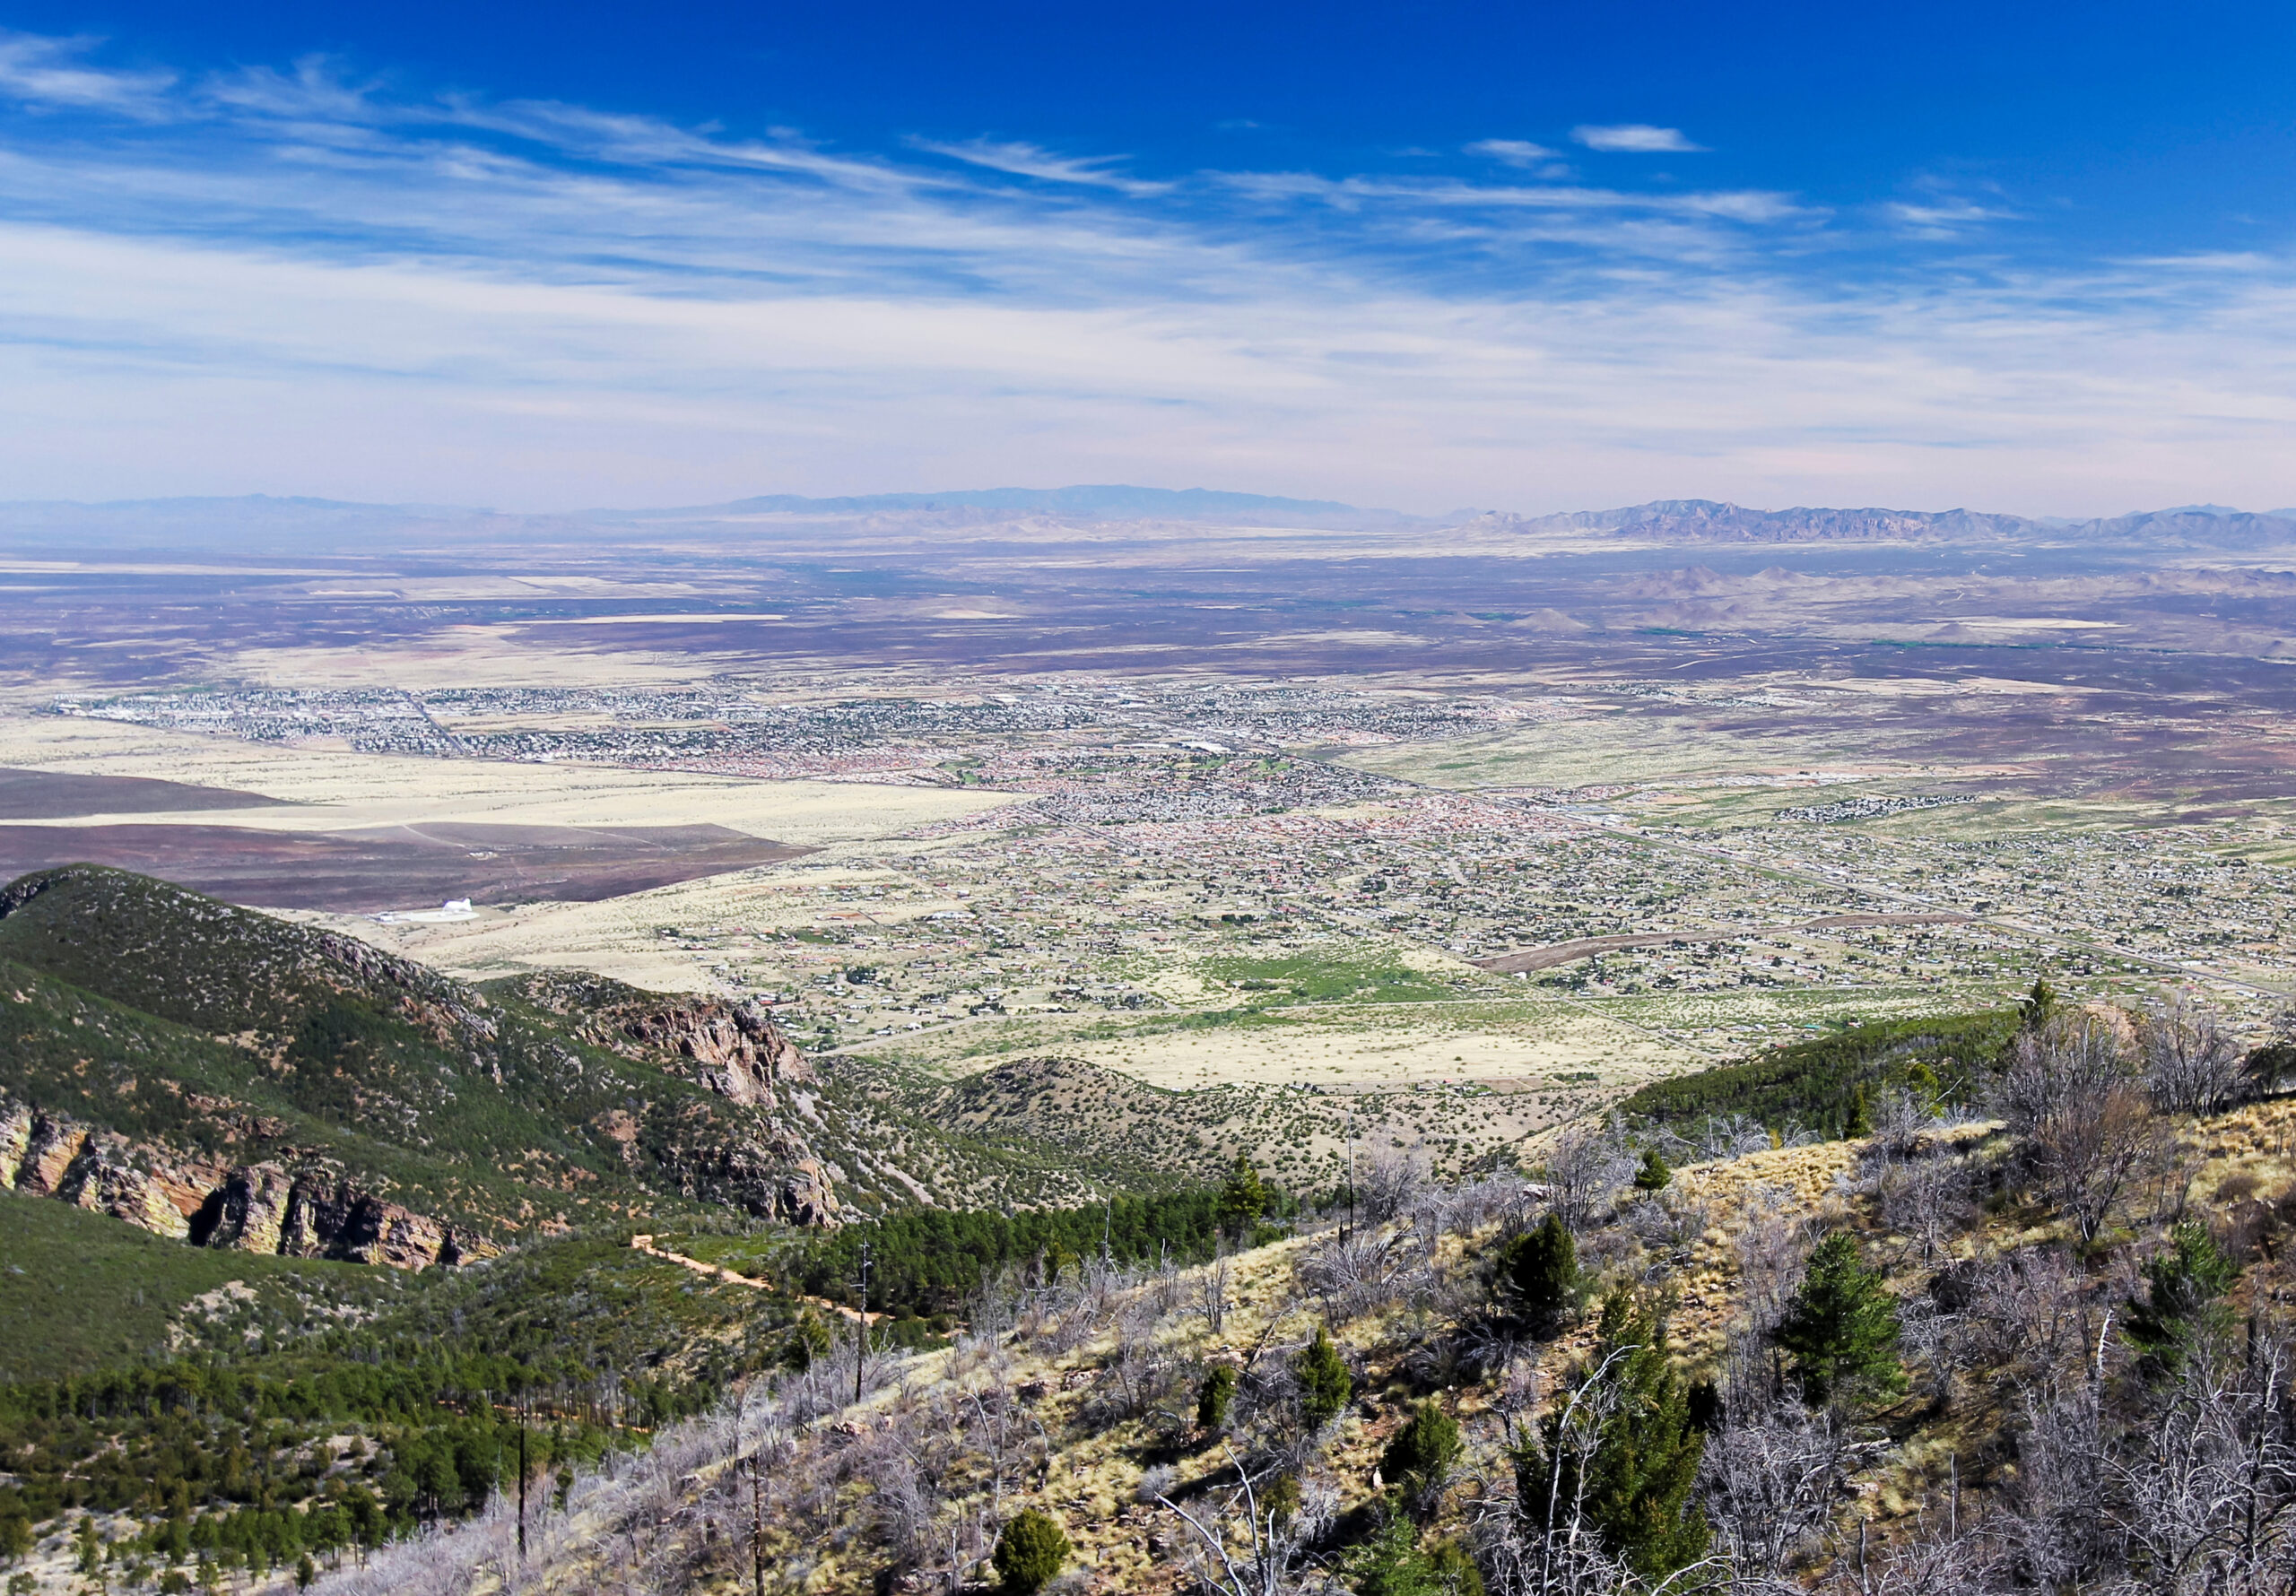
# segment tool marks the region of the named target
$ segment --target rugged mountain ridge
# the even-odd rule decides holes
[[[831,1175],[778,1105],[777,1084],[813,1079],[796,1049],[763,1014],[661,997],[570,1027],[534,1005],[501,1000],[348,937],[286,924],[126,872],[78,865],[25,877],[0,893],[0,1168],[11,1188],[70,1201],[195,1244],[419,1267],[484,1254],[508,1237],[645,1210],[665,1199],[731,1206],[759,1216],[822,1225],[839,1218]],[[590,1039],[611,1028],[622,1046]]]

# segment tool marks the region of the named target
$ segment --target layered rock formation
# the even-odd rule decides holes
[[[0,1096],[0,1186],[107,1214],[159,1235],[216,1248],[387,1265],[409,1270],[463,1262],[500,1250],[487,1240],[360,1189],[321,1161],[293,1170],[270,1161],[238,1167],[182,1157]]]

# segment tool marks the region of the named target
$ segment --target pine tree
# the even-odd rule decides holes
[[[2037,979],[2026,998],[2021,1001],[2019,1007],[2021,1029],[2029,1032],[2037,1032],[2043,1028],[2059,1011],[2060,1002],[2054,989],[2044,976]]]
[[[1640,1167],[1633,1179],[1633,1184],[1639,1191],[1656,1192],[1670,1184],[1673,1178],[1673,1171],[1655,1147],[1644,1150]]]
[[[1225,1427],[1237,1384],[1237,1370],[1227,1365],[1217,1365],[1210,1371],[1199,1388],[1196,1418],[1198,1428],[1206,1432],[1215,1432]]]
[[[1514,1239],[1503,1258],[1501,1292],[1510,1302],[1513,1314],[1530,1334],[1543,1340],[1550,1339],[1577,1314],[1585,1301],[1586,1291],[1570,1232],[1552,1211],[1533,1231]]]
[[[1392,1521],[1350,1557],[1344,1568],[1356,1596],[1483,1596],[1484,1588],[1479,1570],[1465,1548],[1449,1540],[1422,1542],[1417,1529],[1407,1518]]]
[[[1033,1596],[1060,1573],[1073,1553],[1070,1542],[1058,1522],[1039,1509],[1029,1506],[1003,1527],[991,1557],[1007,1596]]]
[[[1541,1426],[1539,1438],[1517,1455],[1518,1496],[1527,1526],[1534,1534],[1568,1534],[1575,1519],[1596,1532],[1604,1548],[1654,1585],[1704,1557],[1711,1528],[1692,1496],[1706,1436],[1692,1420],[1687,1392],[1668,1352],[1666,1299],[1634,1298],[1618,1291],[1605,1301],[1596,1346],[1576,1373],[1570,1396],[1553,1406]]]
[[[1864,1266],[1854,1235],[1839,1230],[1825,1237],[1813,1253],[1805,1278],[1776,1334],[1777,1344],[1789,1355],[1805,1401],[1816,1404],[1832,1398],[1903,1392],[1906,1381],[1898,1353],[1900,1328],[1896,1302],[1886,1288],[1882,1272]]]
[[[1242,1235],[1265,1213],[1269,1196],[1261,1177],[1245,1155],[1238,1155],[1220,1193],[1219,1210],[1223,1227],[1234,1234]]]
[[[2176,1372],[2196,1338],[2227,1326],[2230,1316],[2221,1299],[2239,1278],[2239,1268],[2223,1253],[2203,1226],[2187,1221],[2173,1227],[2169,1246],[2144,1262],[2148,1285],[2146,1299],[2133,1309],[2124,1332],[2141,1353],[2140,1370],[2150,1378]]]
[[[1400,1488],[1419,1511],[1431,1511],[1444,1488],[1463,1445],[1459,1425],[1432,1400],[1422,1402],[1405,1424],[1393,1436],[1382,1456],[1379,1471],[1386,1483]]]
[[[1352,1393],[1352,1378],[1326,1326],[1318,1325],[1314,1340],[1298,1355],[1293,1367],[1300,1390],[1302,1418],[1309,1432],[1320,1430],[1344,1412]]]

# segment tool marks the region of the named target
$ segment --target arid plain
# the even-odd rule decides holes
[[[1849,1019],[1955,1006],[2051,976],[2100,989],[2185,982],[2259,1015],[2293,984],[2295,580],[2285,542],[2160,528],[2115,542],[1936,533],[1744,536],[1666,522],[1605,528],[1477,517],[1447,528],[1090,522],[923,512],[825,518],[723,515],[627,526],[401,525],[379,557],[313,533],[289,559],[252,534],[192,551],[43,546],[38,527],[10,532],[0,849],[10,872],[91,857],[338,926],[461,974],[583,967],[650,987],[761,995],[812,1050],[951,1073],[1056,1054],[1178,1089],[1239,1084],[1429,1092],[1536,1121],[1647,1080]]]

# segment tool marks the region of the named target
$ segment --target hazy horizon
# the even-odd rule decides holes
[[[1903,22],[1792,5],[1726,20],[1686,5],[1604,17],[1170,6],[1141,19],[903,8],[871,18],[508,8],[482,21],[422,4],[367,17],[256,10],[186,18],[150,0],[93,9],[47,0],[0,34],[0,235],[10,291],[0,318],[10,496],[92,501],[265,492],[364,502],[698,506],[758,493],[874,494],[941,483],[1194,481],[1435,515],[1468,503],[1536,511],[1690,498],[1780,506],[1941,505],[2077,518],[2199,501],[2289,504],[2296,228],[2281,77],[2292,20],[2263,6],[2227,6],[2165,29],[2135,5],[2092,13],[2079,33],[1967,5]]]

